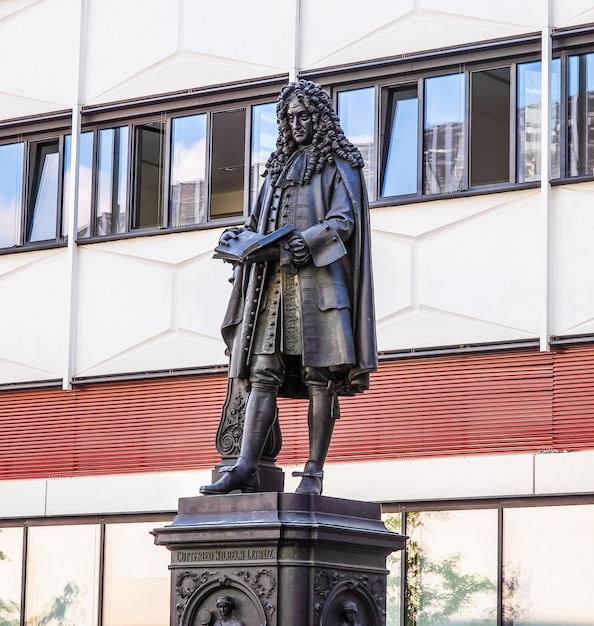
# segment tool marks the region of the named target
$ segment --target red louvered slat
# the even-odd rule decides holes
[[[406,359],[382,362],[379,371],[372,376],[372,388],[360,397],[341,399],[341,420],[337,423],[328,459],[332,461],[378,460],[428,456],[523,452],[532,452],[544,449],[594,449],[594,346],[579,346],[547,353],[521,351]],[[79,386],[70,392],[54,389],[7,391],[0,394],[0,479],[30,478],[210,468],[218,461],[214,439],[225,392],[225,378],[223,374]],[[280,417],[284,444],[278,460],[285,463],[302,463],[307,457],[306,401],[280,400]]]

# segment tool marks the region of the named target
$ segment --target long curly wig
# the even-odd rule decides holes
[[[308,168],[305,174],[304,182],[308,184],[314,172],[321,172],[326,163],[333,163],[336,155],[346,160],[355,167],[363,168],[364,162],[360,152],[345,136],[329,95],[318,83],[302,79],[284,86],[279,95],[276,109],[279,134],[276,143],[276,149],[267,161],[266,170],[274,182],[277,178],[292,154],[299,148],[293,137],[288,119],[287,110],[290,101],[295,97],[311,112],[313,123],[313,133],[311,155]]]

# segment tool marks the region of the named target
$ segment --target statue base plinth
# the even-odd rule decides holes
[[[268,492],[261,493],[180,498],[178,514],[171,525],[153,531],[156,544],[166,546],[171,552],[172,599],[171,604],[171,626],[214,626],[220,624],[239,626],[340,626],[344,621],[344,609],[356,610],[356,622],[365,626],[384,626],[387,582],[386,557],[390,552],[403,549],[406,538],[387,530],[381,520],[381,509],[379,504],[317,496]],[[222,622],[220,606],[225,603],[231,607]],[[217,599],[226,598],[217,608]]]

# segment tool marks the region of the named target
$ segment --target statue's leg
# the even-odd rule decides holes
[[[330,444],[335,421],[339,416],[339,408],[337,396],[332,385],[315,383],[308,383],[309,399],[308,424],[309,436],[309,459],[306,464],[303,472],[295,472],[294,475],[303,476],[295,493],[320,495],[322,491],[323,467]]]
[[[259,487],[258,465],[267,437],[276,417],[276,402],[278,386],[273,385],[254,383],[250,392],[246,407],[240,455],[234,466],[223,468],[224,472],[222,477],[214,483],[200,488],[202,494],[224,494],[235,490],[248,491],[257,491]]]

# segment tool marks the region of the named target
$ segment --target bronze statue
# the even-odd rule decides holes
[[[258,463],[270,430],[276,419],[276,397],[308,398],[309,457],[296,493],[321,494],[323,469],[339,407],[337,395],[354,395],[368,389],[369,375],[377,367],[368,206],[362,168],[364,164],[359,150],[345,137],[328,93],[312,81],[300,80],[282,88],[277,105],[278,137],[275,150],[267,162],[266,180],[244,229],[228,229],[222,236],[218,247],[233,246],[246,230],[266,236],[288,225],[295,227],[279,244],[260,249],[234,267],[233,291],[221,330],[230,355],[229,378],[243,380],[249,390],[239,459],[213,484],[201,487],[203,494],[223,494],[234,490],[257,491],[259,487]]]

